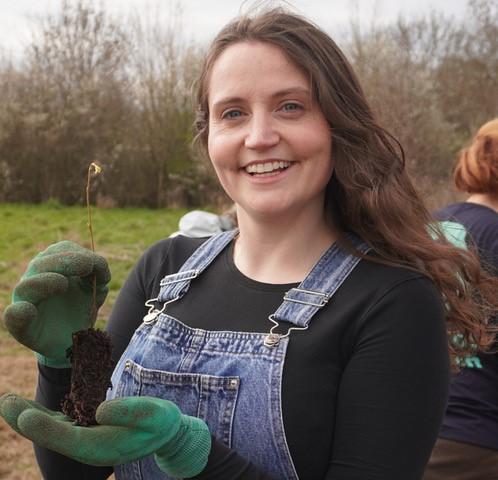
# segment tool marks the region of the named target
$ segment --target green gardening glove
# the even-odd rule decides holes
[[[15,287],[12,299],[13,303],[7,307],[4,313],[4,320],[6,327],[15,339],[37,353],[39,362],[48,366],[62,368],[71,366],[69,360],[66,356],[66,351],[72,344],[72,333],[93,326],[96,319],[92,318],[93,302],[93,284],[96,280],[96,307],[93,317],[95,317],[96,311],[104,302],[108,290],[106,285],[110,279],[110,273],[106,260],[102,257],[70,241],[63,241],[50,246],[31,261],[19,284]]]
[[[197,475],[205,468],[211,447],[211,438],[207,425],[199,418],[183,415],[173,402],[153,397],[124,397],[102,402],[96,412],[97,425],[86,427],[76,426],[71,419],[58,412],[51,411],[33,401],[11,394],[5,394],[0,399],[0,414],[13,429],[36,444],[54,451],[83,463],[99,466],[112,466],[137,460],[153,454],[156,462],[161,470],[174,477],[187,478]]]

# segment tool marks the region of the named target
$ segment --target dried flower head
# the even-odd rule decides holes
[[[97,164],[93,162],[92,162],[89,167],[90,174],[91,173],[98,174],[102,172],[102,167]],[[92,169],[93,167],[93,171]]]

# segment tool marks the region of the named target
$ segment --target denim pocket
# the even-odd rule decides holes
[[[178,373],[145,368],[128,358],[124,365],[124,371],[117,389],[119,396],[148,396],[160,398],[172,401],[180,408],[183,414],[197,417],[203,419],[207,424],[212,435],[231,448],[232,440],[232,429],[233,421],[240,383],[240,378],[236,376],[218,376],[195,373]]]

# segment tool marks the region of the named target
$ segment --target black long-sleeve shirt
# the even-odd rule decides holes
[[[449,377],[449,363],[443,305],[439,294],[429,279],[411,271],[362,260],[325,307],[315,315],[308,330],[291,332],[283,374],[282,394],[284,425],[290,452],[300,479],[354,480],[410,480],[420,479],[436,438],[445,406]],[[187,294],[177,302],[168,305],[168,313],[195,329],[267,332],[271,325],[268,319],[282,301],[284,293],[294,285],[269,285],[247,278],[234,266],[232,246],[228,246],[200,277],[193,281]],[[203,240],[180,237],[161,241],[148,250],[137,264],[120,292],[107,326],[114,345],[114,356],[118,359],[147,311],[143,302],[158,295],[160,278],[176,271]],[[196,479],[262,480],[268,478],[249,462],[214,440],[207,467]],[[103,479],[110,475],[112,469],[86,467],[42,449],[37,449],[38,460],[46,478]],[[57,409],[63,395],[69,388],[69,371],[40,367],[37,399],[46,406]]]

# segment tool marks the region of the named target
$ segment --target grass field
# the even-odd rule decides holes
[[[32,257],[52,243],[62,240],[71,240],[89,248],[90,240],[87,225],[87,212],[85,208],[75,207],[62,207],[56,204],[34,205],[8,205],[0,205],[0,316],[10,301],[11,292]],[[176,230],[179,219],[186,210],[108,209],[93,209],[93,227],[96,251],[107,258],[111,268],[112,277],[108,299],[99,314],[99,326],[104,323],[124,279],[142,252],[150,245]],[[34,393],[36,378],[36,366],[33,353],[12,339],[1,323],[0,328],[0,395],[6,392],[14,392],[32,399]],[[11,480],[32,480],[41,478],[35,462],[31,443],[13,432],[0,418],[0,479]]]

